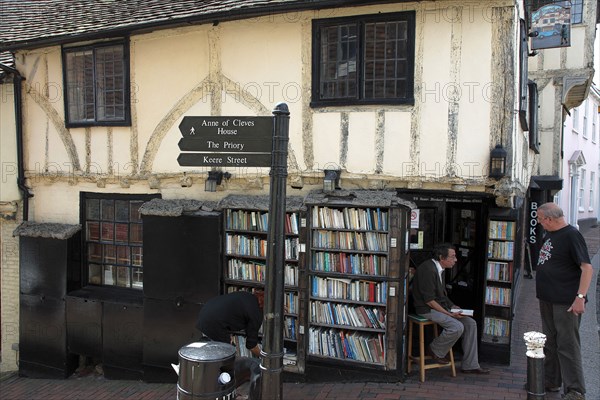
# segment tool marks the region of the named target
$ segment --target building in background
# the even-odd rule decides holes
[[[564,173],[564,167],[572,157],[571,166],[582,162],[583,158],[579,157],[574,146],[570,153],[566,152],[572,129],[567,132],[563,127],[570,111],[582,105],[588,96],[594,75],[594,46],[598,15],[596,1],[580,0],[570,1],[530,0],[526,2],[531,12],[544,7],[553,7],[557,5],[570,8],[571,17],[570,34],[570,46],[543,49],[530,53],[528,70],[530,82],[529,89],[529,98],[538,110],[529,132],[530,138],[529,145],[539,154],[530,159],[532,176],[528,191],[527,244],[530,249],[532,259],[535,259],[541,242],[541,230],[537,226],[537,207],[544,202],[553,201],[557,193],[565,191],[571,174]],[[585,180],[589,186],[589,173]],[[567,201],[562,193],[561,201]],[[579,144],[583,145],[585,139],[581,139]],[[589,199],[589,190],[586,195]]]

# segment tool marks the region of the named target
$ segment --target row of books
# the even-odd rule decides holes
[[[492,261],[488,261],[488,266],[486,278],[488,280],[500,281],[505,282],[512,282],[512,263]]]
[[[387,298],[388,282],[376,282],[357,280],[334,278],[329,278],[314,276],[311,279],[311,296],[326,299],[334,299],[359,301],[386,304]]]
[[[284,291],[284,305],[286,313],[295,314],[299,314],[298,308],[299,304],[298,297],[298,292],[292,292]],[[227,286],[227,293],[230,293],[241,290],[247,291],[253,293],[257,290],[256,288],[247,287],[231,286]],[[258,289],[262,291],[264,289]]]
[[[226,234],[226,250],[227,254],[261,257],[267,257],[268,240],[255,237],[242,235]],[[285,258],[288,260],[297,260],[299,251],[299,242],[298,238],[286,238],[285,243]]]
[[[314,206],[312,214],[312,226],[317,228],[338,229],[371,230],[379,230],[388,231],[388,213],[378,208],[374,209],[350,208],[345,208],[339,209],[324,207],[320,207]]]
[[[508,337],[510,334],[510,325],[508,320],[490,317],[485,317],[484,322],[483,333],[489,335],[493,336]]]
[[[285,315],[284,319],[283,328],[283,335],[284,339],[295,340],[297,340],[297,322],[298,324],[297,318],[290,317]]]
[[[232,279],[252,281],[260,282],[264,282],[266,271],[266,264],[264,263],[241,259],[232,258],[228,260],[228,277]],[[284,272],[284,284],[290,286],[298,286],[298,267],[295,265],[286,264]]]
[[[503,288],[491,286],[487,286],[486,290],[485,299],[485,303],[487,304],[505,306],[510,306],[511,300],[511,289],[507,288]]]
[[[312,242],[314,247],[329,249],[357,250],[362,251],[387,251],[388,247],[388,235],[386,234],[371,232],[355,232],[333,231],[316,230],[312,232]]]
[[[383,364],[385,360],[384,341],[386,337],[382,334],[375,335],[358,332],[350,332],[342,330],[319,327],[311,327],[309,330],[309,354],[343,359],[347,359],[371,363]]]
[[[225,213],[226,225],[226,229],[237,230],[242,230],[264,232],[268,232],[268,222],[269,214],[266,212],[235,210],[227,209]],[[285,216],[285,232],[288,234],[298,234],[299,230],[297,213],[287,213]]]
[[[332,272],[336,272],[350,274],[362,274],[382,276],[387,276],[388,270],[387,256],[368,254],[334,253],[322,252],[313,252],[311,269],[315,271]]]
[[[489,239],[499,239],[514,240],[515,234],[515,226],[516,226],[514,221],[503,221],[489,220]]]
[[[287,313],[298,314],[298,293],[296,292],[284,292],[284,306],[285,310]]]
[[[507,242],[491,240],[488,243],[488,257],[493,258],[509,260],[513,259],[514,246],[514,242]]]
[[[340,303],[336,303],[317,301],[311,301],[310,307],[310,314],[311,322],[332,325],[342,325],[354,327],[364,328],[385,329],[385,310],[382,308],[358,306],[358,307]]]

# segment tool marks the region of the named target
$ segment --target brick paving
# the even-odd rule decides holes
[[[456,377],[451,377],[448,369],[429,370],[426,374],[426,382],[420,383],[416,371],[409,374],[403,382],[393,383],[351,382],[303,383],[283,383],[283,399],[288,400],[327,400],[372,399],[376,400],[395,399],[426,400],[430,399],[453,400],[473,399],[496,400],[527,399],[527,393],[523,388],[527,374],[527,358],[525,354],[526,349],[522,338],[524,332],[535,330],[539,331],[541,324],[538,311],[538,303],[535,298],[535,280],[522,279],[518,294],[518,308],[513,325],[512,355],[510,366],[502,365],[482,364],[492,369],[491,375],[479,376],[462,374],[459,370]],[[101,375],[91,374],[84,377],[73,377],[63,380],[32,379],[22,378],[14,374],[0,377],[0,400],[121,400],[173,400],[177,398],[176,384],[154,384],[135,381],[123,381],[107,380]],[[586,236],[591,254],[597,254],[600,243],[599,227],[595,226]],[[546,393],[546,400],[556,400],[562,397],[557,393]],[[456,367],[460,370],[460,361]]]

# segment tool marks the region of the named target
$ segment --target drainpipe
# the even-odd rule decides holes
[[[15,118],[16,130],[17,158],[17,166],[18,170],[17,185],[23,196],[23,221],[28,221],[29,203],[29,198],[33,197],[33,195],[25,184],[25,174],[23,156],[23,129],[22,106],[22,82],[24,79],[16,69],[2,64],[0,64],[0,68],[8,73],[13,75],[14,95]]]

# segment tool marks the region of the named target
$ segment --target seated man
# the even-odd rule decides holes
[[[430,343],[426,351],[436,362],[448,365],[449,361],[444,357],[461,336],[463,350],[462,373],[489,374],[489,369],[482,368],[478,363],[477,340],[477,326],[475,320],[458,312],[451,312],[451,308],[460,309],[446,295],[443,270],[453,267],[457,260],[455,250],[450,244],[442,244],[433,249],[433,259],[424,261],[416,270],[412,285],[412,294],[416,313],[440,325],[443,329],[442,333]]]

